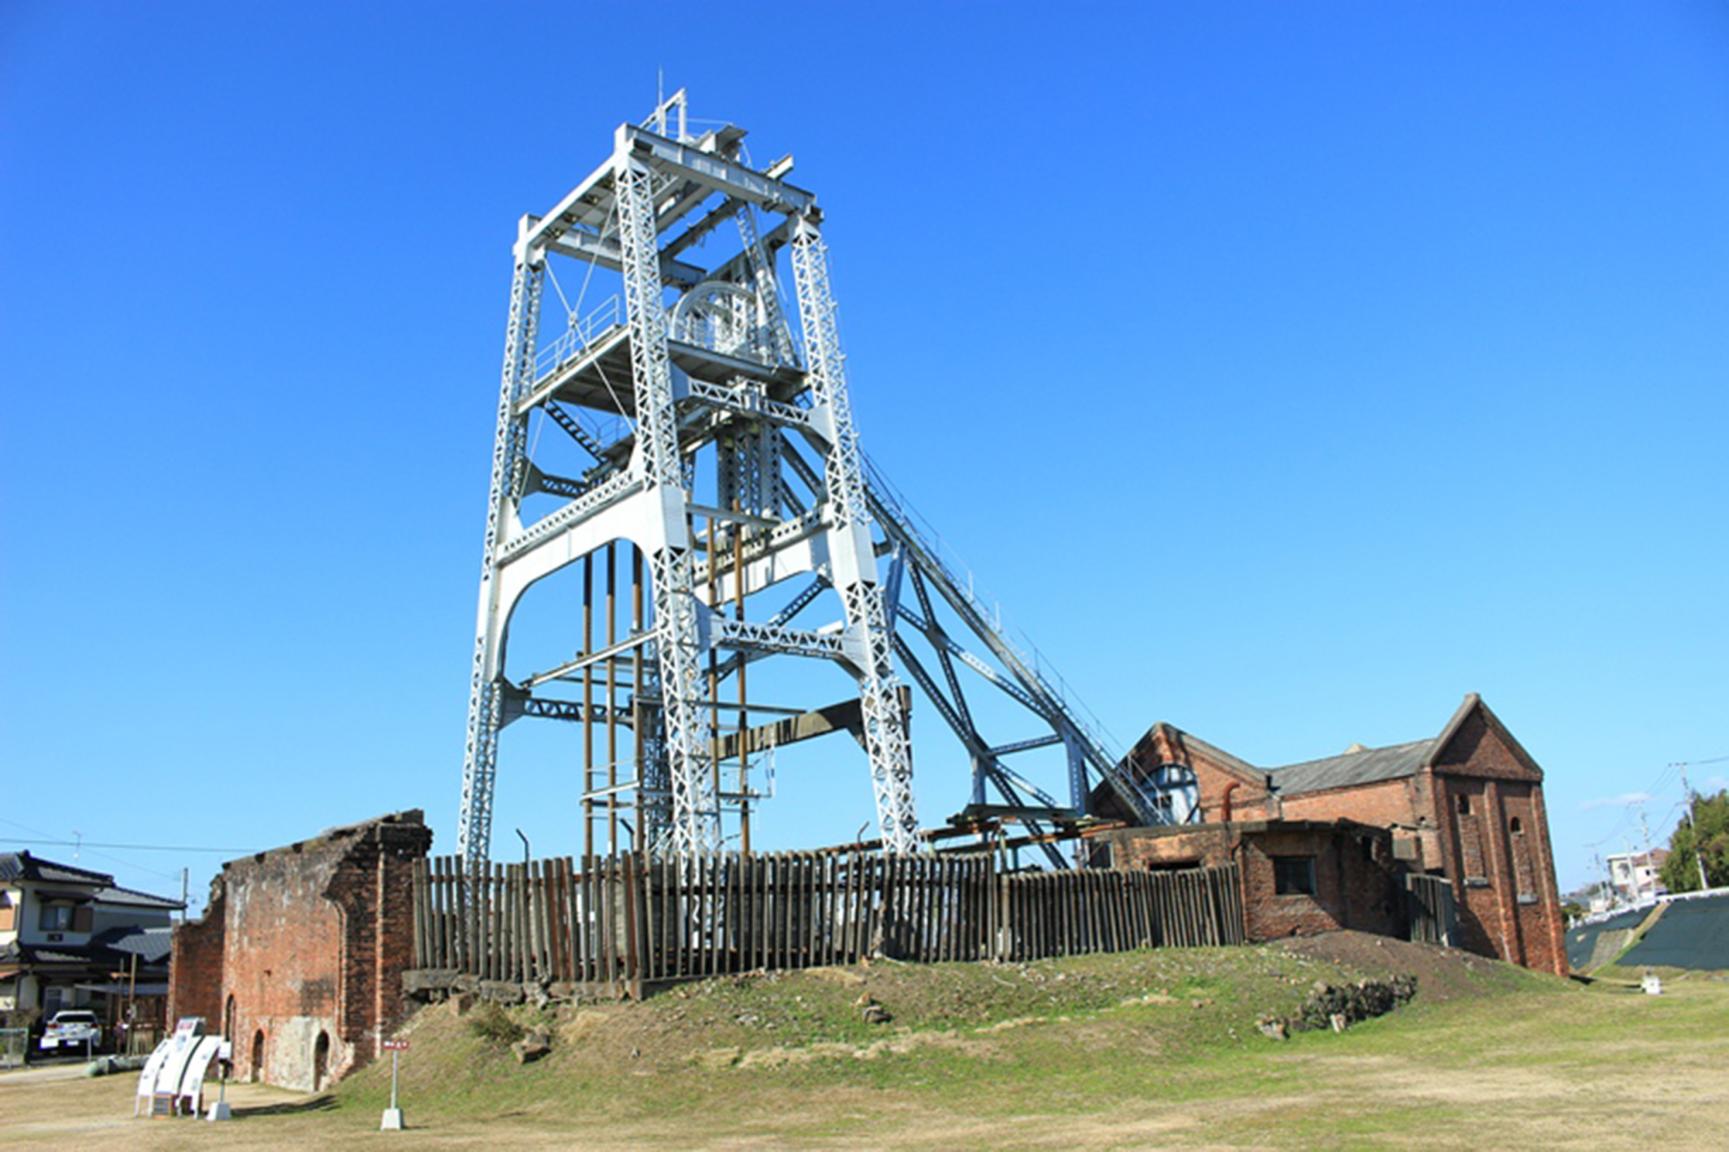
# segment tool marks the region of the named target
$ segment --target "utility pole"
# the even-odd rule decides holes
[[[1652,864],[1653,846],[1645,806],[1642,802],[1639,806],[1639,816],[1645,848],[1643,863],[1643,868],[1650,869]],[[1635,867],[1634,876],[1636,889],[1640,886],[1639,872]],[[1656,883],[1653,877],[1652,886],[1653,895],[1655,893]]]
[[[1701,850],[1694,810],[1695,798],[1688,781],[1684,763],[1676,765],[1680,770],[1680,778],[1683,788],[1685,803],[1685,810],[1690,830],[1693,834],[1692,839],[1695,859],[1702,891],[1710,888]]]
[[[1628,861],[1627,894],[1627,900],[1630,905],[1636,905],[1638,901],[1639,891],[1637,859],[1638,855],[1630,836],[1623,836],[1623,841]]]
[[[180,914],[182,923],[187,922],[187,908],[189,896],[189,868],[182,867],[181,906]]]

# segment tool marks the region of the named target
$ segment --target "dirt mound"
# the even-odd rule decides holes
[[[1381,977],[1404,974],[1418,977],[1418,999],[1436,1003],[1483,993],[1486,981],[1494,985],[1504,980],[1511,983],[1542,977],[1503,962],[1453,949],[1351,931],[1340,931],[1312,937],[1290,939],[1279,943],[1280,948],[1294,954],[1360,971],[1365,976]]]

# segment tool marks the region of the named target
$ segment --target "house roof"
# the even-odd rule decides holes
[[[148,928],[118,928],[105,931],[91,940],[91,946],[105,948],[126,957],[137,955],[141,964],[154,964],[167,962],[172,948],[172,930],[169,926]]]
[[[42,945],[26,944],[16,940],[0,947],[0,969],[11,969],[21,967],[87,965],[96,962],[96,956],[88,945]]]
[[[20,883],[31,882],[75,886],[76,891],[45,891],[39,894],[47,897],[81,900],[92,899],[101,903],[173,911],[184,907],[183,902],[115,885],[113,875],[80,868],[44,859],[24,851],[0,853],[0,882]]]
[[[1366,749],[1271,769],[1273,783],[1281,794],[1289,795],[1353,786],[1417,775],[1441,743],[1438,737],[1385,747]]]
[[[148,969],[166,965],[171,951],[171,928],[117,928],[105,931],[82,944],[28,944],[14,940],[0,947],[0,970],[15,970],[20,968],[82,966],[105,972],[126,970],[135,955],[141,968]]]
[[[183,909],[185,905],[181,901],[122,887],[110,885],[99,890],[95,895],[95,899],[101,903],[171,911]]]
[[[55,862],[35,856],[26,850],[21,852],[0,852],[0,881],[14,882],[29,881],[106,886],[113,885],[114,877],[110,874],[97,872]]]
[[[1269,780],[1273,788],[1282,795],[1305,794],[1414,776],[1444,757],[1449,745],[1470,717],[1479,713],[1487,725],[1503,739],[1515,758],[1541,778],[1541,769],[1475,692],[1467,695],[1436,737],[1377,748],[1366,748],[1359,744],[1338,755],[1265,769],[1258,768],[1161,720],[1150,729],[1136,748],[1162,734],[1169,745],[1201,753],[1226,770]],[[1125,762],[1129,768],[1149,767],[1131,755]]]

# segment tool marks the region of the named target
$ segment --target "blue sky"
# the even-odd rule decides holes
[[[825,207],[857,416],[867,446],[1120,738],[1164,718],[1260,764],[1434,734],[1467,691],[1480,691],[1543,765],[1563,888],[1638,829],[1625,797],[1645,792],[1654,833],[1672,826],[1680,793],[1668,763],[1728,756],[1729,398],[1729,11],[1718,5],[823,5],[719,18],[712,7],[506,4],[472,8],[11,3],[0,24],[0,837],[262,848],[384,810],[424,806],[444,848],[453,846],[474,596],[512,235],[519,213],[543,210],[608,153],[613,126],[653,105],[657,68],[692,92],[693,114],[749,125],[758,158],[790,151]],[[787,845],[848,837],[869,811],[861,757],[841,746],[837,771],[786,781],[761,838]],[[111,849],[82,855],[141,887],[169,890],[185,864],[199,892],[220,855]],[[513,787],[506,761],[498,827],[522,824],[545,850],[569,849],[573,815]],[[951,752],[919,751],[922,810],[937,819],[965,799]],[[1695,785],[1727,783],[1722,762],[1694,769]]]

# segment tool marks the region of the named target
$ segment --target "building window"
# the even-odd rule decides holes
[[[1468,795],[1462,794],[1456,797],[1456,809],[1459,814],[1468,816],[1471,812],[1470,799]]]
[[[1314,895],[1316,890],[1315,858],[1311,856],[1273,856],[1276,895]]]
[[[1514,816],[1509,821],[1512,860],[1514,867],[1518,904],[1533,904],[1537,902],[1533,869],[1529,848],[1522,833],[1521,818]]]
[[[71,931],[74,911],[71,905],[53,904],[41,906],[39,917],[39,929],[48,932],[62,932]]]

